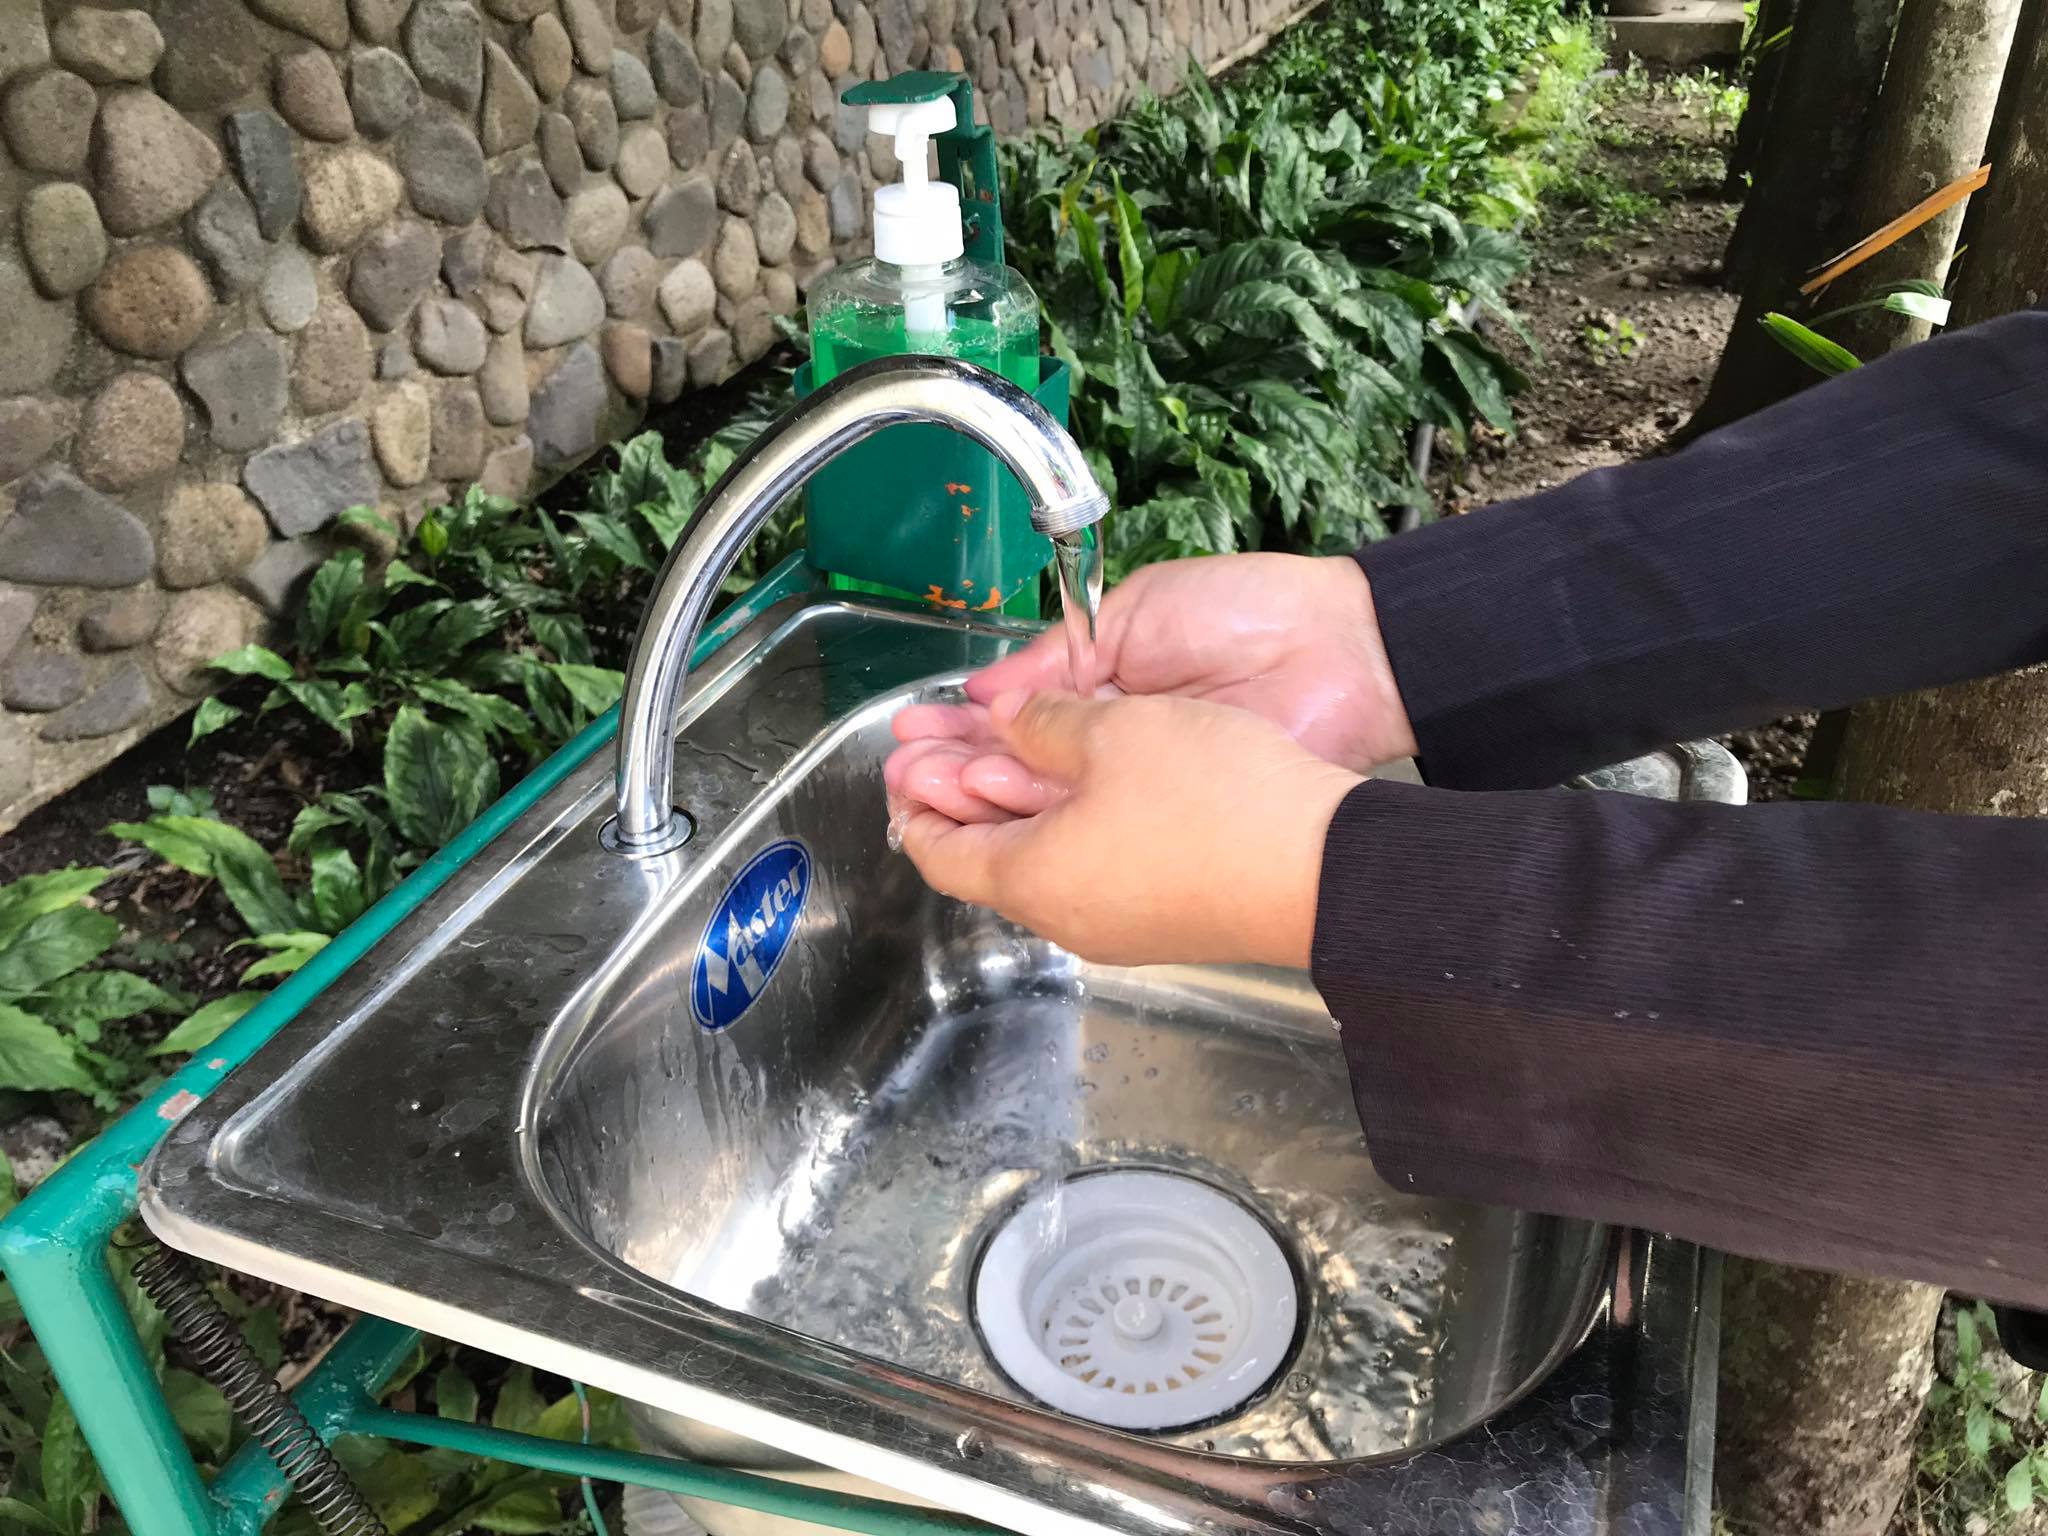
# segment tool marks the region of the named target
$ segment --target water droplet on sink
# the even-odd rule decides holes
[[[1110,1046],[1105,1042],[1099,1042],[1088,1047],[1083,1052],[1084,1059],[1093,1062],[1101,1062],[1107,1060],[1111,1053]]]
[[[987,1448],[986,1436],[979,1429],[971,1429],[962,1433],[957,1440],[957,1449],[960,1455],[968,1459],[978,1459],[985,1455]]]
[[[430,1089],[409,1101],[408,1108],[415,1113],[432,1113],[438,1111],[445,1102],[445,1096],[439,1089]]]

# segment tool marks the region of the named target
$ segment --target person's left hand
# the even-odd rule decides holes
[[[1337,806],[1361,776],[1320,760],[1271,723],[1238,708],[1169,696],[1082,700],[1068,693],[1005,694],[989,708],[986,739],[945,748],[969,754],[964,764],[935,776],[953,786],[963,817],[926,802],[915,809],[903,831],[903,846],[927,881],[940,892],[990,908],[1085,958],[1118,964],[1247,962],[1299,967],[1309,963],[1324,837]],[[936,749],[928,737],[897,749],[886,773],[892,795],[918,800],[917,764]]]

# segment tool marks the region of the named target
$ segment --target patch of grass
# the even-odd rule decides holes
[[[1613,362],[1630,360],[1645,346],[1645,338],[1628,317],[1622,317],[1608,325],[1592,322],[1585,323],[1580,334],[1580,344],[1598,366],[1604,367]]]
[[[1928,1397],[1915,1451],[1915,1475],[1893,1527],[1904,1536],[1996,1536],[2017,1530],[2038,1503],[2048,1503],[2048,1378],[2021,1369],[2004,1358],[1995,1341],[1995,1323],[1987,1306],[1953,1303],[1953,1351],[1946,1347],[1947,1322],[1937,1352],[1939,1375]]]

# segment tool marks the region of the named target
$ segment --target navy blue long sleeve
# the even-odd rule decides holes
[[[1374,546],[1362,558],[1431,789],[1371,782],[1349,796],[1329,831],[1314,951],[1315,978],[1344,1029],[1362,1119],[1377,1167],[1395,1185],[1644,1226],[1783,1261],[1932,1280],[2003,1301],[2048,1306],[2048,823],[1821,804],[1724,808],[1534,788],[1666,742],[2048,659],[2048,314],[2029,312],[1942,338],[1813,390],[1669,458],[1586,475],[1561,489]]]

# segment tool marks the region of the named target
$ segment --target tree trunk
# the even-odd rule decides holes
[[[1905,0],[1854,203],[1854,238],[1860,238],[1981,164],[2019,9],[2019,0]],[[1878,253],[1834,286],[1825,301],[1831,305],[1875,294],[1885,286],[1916,278],[1943,282],[1966,210],[1960,203]],[[1880,309],[1847,316],[1834,336],[1865,359],[1927,338],[1932,328],[1924,321]]]
[[[1690,437],[1784,398],[1808,381],[1809,371],[1768,337],[1757,323],[1765,312],[1794,306],[1803,276],[1856,238],[1849,232],[1849,196],[1861,162],[1898,12],[1898,0],[1830,0],[1804,7],[1787,45],[1789,52],[1774,100],[1753,192],[1746,202],[1728,249],[1728,275],[1744,296],[1736,321],[1705,400],[1684,433]]]
[[[1941,1293],[1928,1286],[1858,1279],[1732,1263],[1724,1317],[1721,1438],[1716,1477],[1732,1525],[1814,1536],[1879,1536],[1906,1485],[1922,1395],[1931,1373],[1933,1324]],[[1861,705],[1851,713],[1838,764],[1838,797],[1947,813],[2048,816],[2048,664],[2021,672]],[[2048,256],[2048,0],[2024,0],[1990,141],[1993,178],[1971,220],[1974,241],[1957,283],[1955,323],[1965,324],[2038,303]],[[1929,509],[1928,538],[1941,537],[1939,507]]]
[[[1731,194],[1743,188],[1745,178],[1756,170],[1780,79],[1789,53],[1789,37],[1756,60],[1749,83],[1749,97],[1728,157],[1727,176]],[[1794,24],[1798,0],[1760,0],[1753,36],[1759,46]]]
[[[1860,1280],[1731,1257],[1725,1268],[1715,1480],[1718,1510],[1729,1528],[1775,1536],[1884,1536],[1910,1473],[1913,1442],[1932,1368],[1932,1341],[1942,1293],[1932,1288]]]

